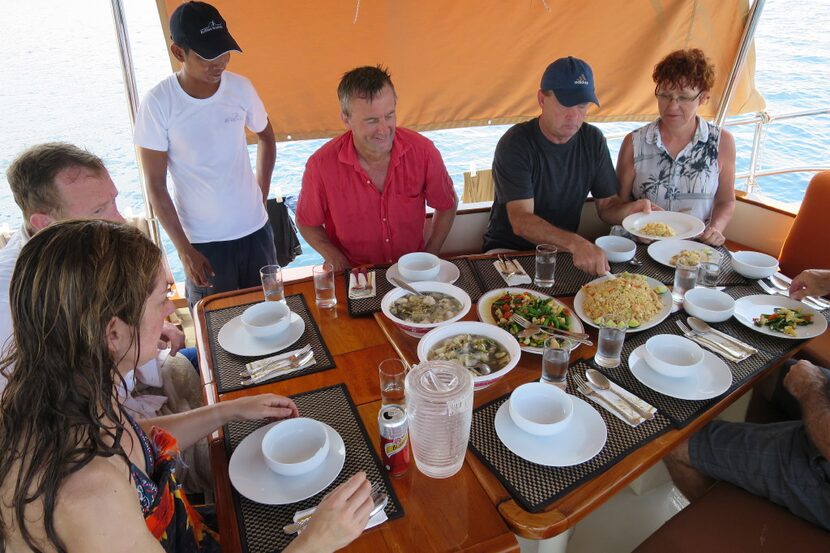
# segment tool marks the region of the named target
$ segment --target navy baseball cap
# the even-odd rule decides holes
[[[205,60],[212,60],[230,51],[242,52],[240,47],[230,34],[225,21],[217,9],[211,5],[203,2],[193,1],[179,5],[171,16],[170,23],[171,37],[174,43],[189,48]]]
[[[559,58],[549,65],[544,72],[541,79],[540,89],[544,91],[549,90],[553,91],[559,103],[566,107],[571,107],[576,105],[590,102],[600,106],[595,93],[593,73],[590,66],[583,60],[573,57]]]

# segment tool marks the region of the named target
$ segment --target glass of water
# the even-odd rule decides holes
[[[335,306],[337,302],[335,290],[334,266],[329,263],[324,263],[323,265],[315,266],[312,269],[317,306],[321,308],[330,308]]]
[[[541,287],[552,287],[555,281],[556,255],[558,251],[555,246],[548,244],[541,244],[536,246],[535,265],[535,270],[534,285]]]
[[[267,301],[278,301],[285,302],[283,278],[280,265],[266,265],[260,269],[261,281],[265,299]]]
[[[698,265],[689,265],[677,262],[672,292],[672,297],[675,303],[682,303],[685,293],[696,286],[698,274]]]
[[[542,361],[542,369],[540,382],[553,384],[564,390],[567,383],[567,374],[569,363],[571,350],[575,344],[571,341],[565,338],[550,336],[545,340]]]
[[[594,362],[601,367],[612,368],[619,366],[621,359],[621,354],[625,338],[626,328],[620,323],[615,322],[612,315],[606,315],[601,318],[602,323],[599,326],[597,351],[594,358]]]
[[[710,252],[706,261],[701,261],[698,270],[697,285],[711,288],[716,286],[720,275],[722,256],[717,252]]]

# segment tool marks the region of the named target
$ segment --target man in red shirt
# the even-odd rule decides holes
[[[439,152],[430,140],[411,130],[396,127],[396,94],[388,72],[380,66],[357,68],[344,74],[338,87],[342,121],[348,130],[342,135],[328,142],[310,157],[307,163],[297,207],[297,222],[299,230],[308,243],[338,270],[365,264],[387,264],[395,262],[401,255],[415,251],[438,253],[452,226],[457,206],[457,198],[450,178]],[[425,237],[425,203],[434,209],[431,227]]]

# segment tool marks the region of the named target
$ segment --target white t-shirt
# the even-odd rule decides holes
[[[267,213],[252,169],[245,136],[245,127],[256,133],[262,131],[267,125],[267,113],[251,82],[244,77],[225,71],[222,76],[219,88],[210,98],[199,99],[189,96],[181,87],[175,74],[171,75],[149,91],[140,106],[135,125],[134,142],[139,147],[168,153],[168,169],[174,183],[172,198],[184,232],[191,244],[238,239],[256,231],[267,222]]]
[[[13,334],[13,325],[10,306],[10,283],[17,259],[22,248],[29,239],[29,235],[24,226],[10,238],[6,245],[0,251],[0,346],[4,351]],[[7,380],[0,373],[0,393],[6,388]]]

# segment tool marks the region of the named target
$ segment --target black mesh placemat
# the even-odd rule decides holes
[[[607,442],[598,455],[583,463],[568,467],[547,467],[524,460],[510,451],[498,438],[494,425],[495,416],[498,409],[510,396],[506,395],[474,410],[470,439],[470,449],[496,476],[520,506],[529,512],[538,512],[582,483],[604,472],[629,453],[671,428],[670,421],[658,413],[653,420],[644,422],[634,429],[578,393],[570,377],[567,392],[586,401],[601,415],[608,429]],[[583,376],[590,364],[581,360],[570,368],[569,373],[575,372]]]
[[[274,352],[267,355],[254,357],[240,356],[229,353],[218,342],[219,329],[233,318],[242,314],[250,304],[206,312],[207,333],[210,341],[213,371],[219,394],[242,389],[240,372],[245,368],[245,364],[254,360],[275,355],[280,352]],[[314,353],[316,363],[311,367],[266,380],[259,384],[274,382],[333,368],[335,363],[309,310],[303,295],[298,294],[285,297],[290,310],[302,317],[305,323],[305,331],[297,341],[282,351],[288,351],[300,348],[310,344]]]
[[[286,547],[293,538],[282,531],[283,526],[292,522],[295,512],[318,505],[326,493],[359,471],[364,471],[371,482],[379,484],[389,498],[385,511],[389,519],[401,517],[404,511],[390,483],[388,475],[374,451],[370,438],[360,419],[355,406],[345,386],[341,384],[314,391],[292,396],[302,415],[326,423],[337,431],[344,441],[346,448],[345,464],[339,475],[330,486],[318,494],[299,502],[286,505],[267,505],[256,503],[242,496],[234,490],[235,508],[243,550],[249,553],[261,553],[279,551]],[[233,422],[224,427],[226,453],[229,459],[240,442],[253,431],[271,422],[266,420]]]
[[[551,296],[565,296],[574,295],[583,285],[593,281],[597,277],[584,272],[573,265],[571,253],[559,252],[557,256],[554,285],[547,288],[539,287],[531,283],[518,285],[520,287],[538,291]],[[487,291],[507,287],[504,279],[494,266],[495,258],[482,258],[471,261],[483,288]],[[509,254],[508,258],[518,261],[531,279],[535,273],[535,255],[515,255]]]
[[[644,275],[655,279],[665,284],[673,284],[675,269],[659,263],[650,257],[647,251],[648,245],[638,244],[635,259],[643,264],[635,268],[629,262],[619,263],[611,263],[611,272],[615,273],[626,271]],[[722,255],[721,270],[718,282],[719,286],[746,285],[749,281],[732,269],[731,257],[725,247],[715,248]]]
[[[376,267],[372,269],[375,273],[376,293],[374,297],[354,299],[347,297],[347,304],[350,315],[357,317],[369,316],[376,312],[381,311],[381,303],[383,296],[395,287],[387,281],[386,274],[387,268],[380,268]],[[482,291],[476,278],[470,263],[465,257],[460,259],[448,260],[460,270],[460,276],[454,285],[462,289],[470,295],[471,300],[474,305],[482,295]],[[346,283],[350,282],[348,269],[345,273]]]

